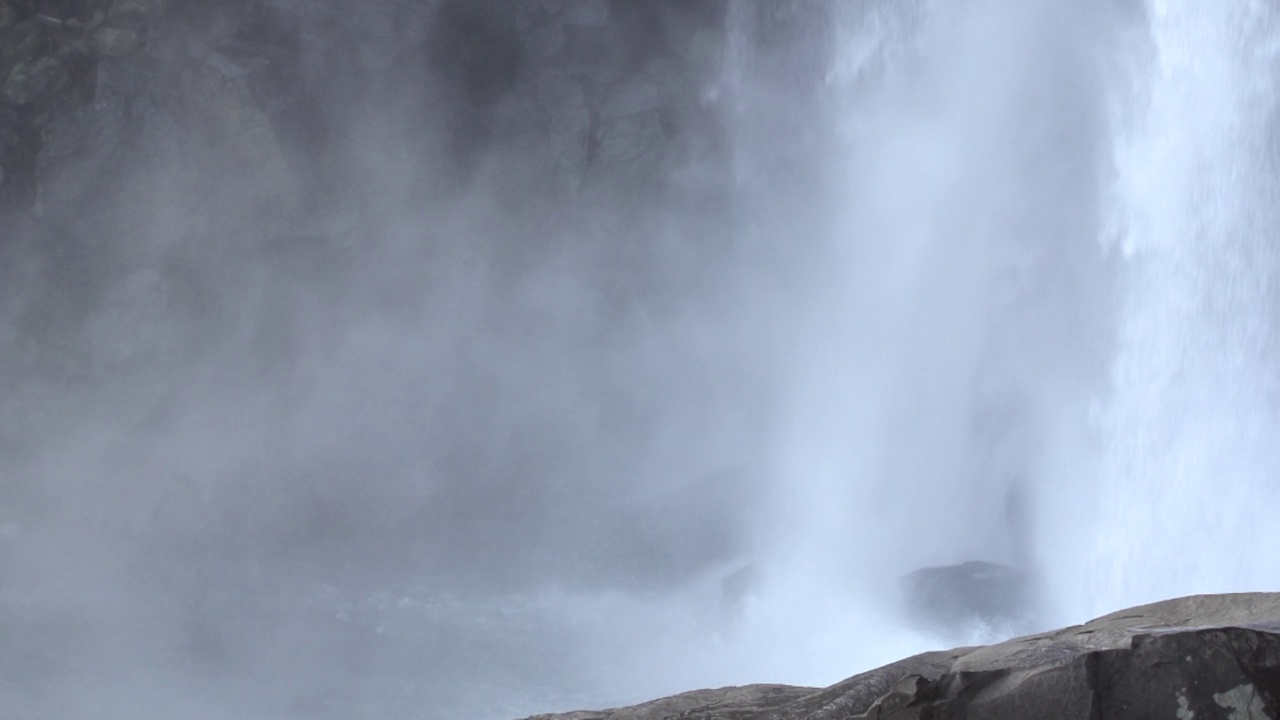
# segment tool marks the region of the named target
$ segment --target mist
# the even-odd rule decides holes
[[[73,63],[46,103],[9,57],[0,120],[27,131],[0,135],[0,704],[10,718],[494,718],[624,704],[697,687],[761,682],[822,685],[919,651],[1071,623],[1130,605],[1190,593],[1274,589],[1280,570],[1264,549],[1280,545],[1277,386],[1276,11],[1269,5],[1092,0],[1071,4],[1001,0],[531,2],[262,0],[116,3],[104,22],[142,39],[120,52],[96,34],[91,72]],[[940,633],[909,618],[899,579],[916,570],[979,560],[1034,576],[1039,600],[1023,624]],[[38,36],[51,48],[94,3],[0,3],[0,44]]]

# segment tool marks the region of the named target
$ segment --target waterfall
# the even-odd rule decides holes
[[[1123,302],[1117,311],[1118,339],[1108,388],[1095,419],[1104,446],[1095,489],[1089,577],[1081,584],[1096,601],[1090,611],[1188,593],[1275,589],[1280,582],[1280,565],[1267,557],[1280,543],[1274,508],[1280,507],[1280,438],[1277,386],[1280,297],[1277,293],[1279,209],[1275,124],[1280,18],[1271,3],[1152,2],[1148,10],[1151,50],[1135,75],[1137,108],[1115,134],[1114,226],[1109,249],[1120,257]]]
[[[1277,326],[1274,101],[1280,25],[1268,3],[1089,2],[1070,5],[991,0],[950,3],[919,0],[827,6],[788,3],[792,13],[827,12],[801,40],[735,45],[734,80],[748,107],[737,112],[739,166],[753,248],[786,246],[786,270],[804,278],[777,291],[789,313],[778,427],[758,623],[794,629],[824,623],[823,641],[865,661],[870,624],[893,623],[897,577],[916,568],[980,559],[1027,567],[1041,577],[1047,601],[1042,622],[1056,624],[1179,593],[1275,588],[1280,567],[1255,550],[1280,546],[1276,377]],[[779,127],[823,138],[802,192],[768,161],[800,141],[761,129]],[[794,48],[827,52],[818,87],[778,80],[781,57]],[[737,11],[735,32],[761,34],[761,22],[796,28],[795,18]]]

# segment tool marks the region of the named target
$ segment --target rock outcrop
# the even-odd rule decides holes
[[[986,720],[1136,720],[1151,718],[1257,720],[1280,717],[1280,592],[1189,596],[1119,611],[1078,626],[1018,638],[992,645],[921,654],[853,677],[823,690],[769,685],[699,691],[631,707],[607,711],[536,716],[541,720],[650,720],[676,718],[687,720],[893,720],[982,718]]]
[[[100,382],[104,375],[139,371],[143,357],[168,362],[194,354],[192,336],[217,337],[227,316],[289,313],[287,309],[235,307],[262,274],[274,285],[261,296],[273,306],[292,274],[259,271],[286,244],[291,253],[275,265],[320,265],[334,249],[366,257],[370,234],[430,211],[435,218],[478,186],[511,216],[500,253],[470,249],[520,269],[560,251],[549,238],[570,242],[583,217],[635,205],[627,224],[640,228],[643,217],[678,218],[710,259],[723,186],[725,151],[720,100],[710,90],[719,80],[725,20],[724,2],[691,3],[675,0],[637,5],[599,0],[367,2],[359,5],[319,0],[0,0],[0,261],[0,303],[21,321],[13,338],[0,334],[0,350],[23,383],[51,369],[60,381]],[[611,276],[600,282],[606,301],[620,306],[648,287],[631,240],[614,231],[599,252]],[[151,337],[120,338],[140,294],[154,307],[191,308]],[[255,333],[275,338],[249,353],[268,371],[289,362],[290,345],[269,327]],[[348,277],[325,277],[310,284],[341,287]],[[421,232],[424,247],[444,232],[432,227]],[[499,235],[485,226],[467,237]],[[93,268],[91,284],[79,269]]]
[[[474,169],[484,151],[499,148],[508,161],[514,149],[532,154],[530,176],[545,179],[559,200],[587,188],[651,189],[669,182],[682,167],[720,154],[717,108],[709,93],[722,55],[724,3],[667,1],[640,5],[593,0],[371,2],[355,11],[343,3],[290,0],[233,0],[221,3],[160,0],[0,0],[0,201],[30,208],[52,177],[47,156],[66,153],[69,138],[92,126],[100,143],[104,131],[178,109],[185,121],[231,124],[233,134],[260,134],[300,175],[316,174],[314,163],[349,142],[350,106],[378,106],[379,114],[411,123],[400,150],[425,160],[435,153],[447,155],[463,170]],[[205,127],[187,122],[180,140]],[[166,138],[149,137],[142,143],[149,151]],[[122,102],[129,118],[115,118]]]

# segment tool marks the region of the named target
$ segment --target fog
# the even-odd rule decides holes
[[[39,189],[0,212],[0,705],[6,718],[499,718],[628,703],[698,687],[755,682],[826,684],[918,651],[1075,622],[1133,604],[1189,593],[1275,589],[1280,507],[1276,164],[1277,10],[1265,2],[938,0],[655,2],[372,2],[268,0],[203,4],[172,0],[137,54],[98,63],[91,103],[56,123],[39,156]],[[1002,563],[1035,576],[1041,602],[1024,626],[939,635],[906,617],[899,579],[912,570],[976,560]]]

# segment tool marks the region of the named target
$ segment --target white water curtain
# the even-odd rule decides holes
[[[779,242],[810,256],[811,271],[789,289],[793,305],[775,464],[772,528],[764,544],[772,578],[761,606],[765,620],[800,626],[830,604],[851,609],[850,631],[891,604],[897,576],[919,567],[982,559],[1027,566],[1042,576],[1050,601],[1045,622],[1073,621],[1131,604],[1191,593],[1280,587],[1280,563],[1268,558],[1280,544],[1280,446],[1278,242],[1276,96],[1280,29],[1275,4],[1266,2],[894,1],[840,4],[831,14],[831,59],[819,99],[779,109],[778,81],[755,80],[739,46],[735,82],[756,105],[740,111],[739,153],[748,192],[777,187],[784,180],[757,170],[778,147],[760,140],[770,117],[787,116],[823,136],[827,150],[808,176],[824,201],[799,213],[794,227],[775,218],[788,204],[752,204],[757,232],[803,227]]]

